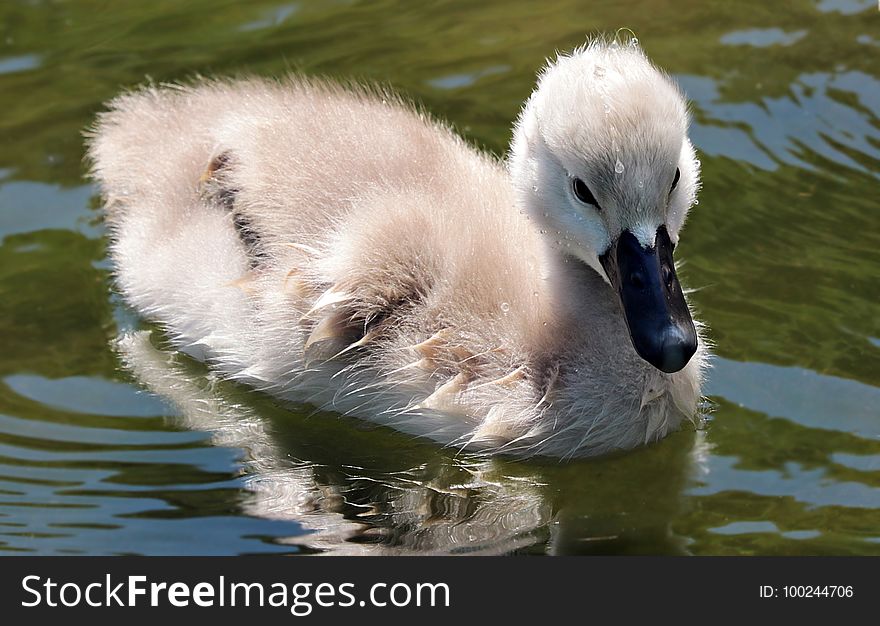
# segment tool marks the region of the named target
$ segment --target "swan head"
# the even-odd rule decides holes
[[[564,255],[575,257],[598,272],[618,294],[634,347],[641,357],[667,374],[684,368],[697,348],[697,334],[675,272],[672,255],[689,208],[694,204],[699,183],[699,164],[687,135],[688,119],[686,100],[671,79],[651,63],[637,44],[595,41],[549,63],[539,75],[538,84],[518,118],[511,145],[509,168],[521,204],[551,242]]]

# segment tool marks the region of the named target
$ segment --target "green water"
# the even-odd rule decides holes
[[[532,3],[449,1],[430,4],[410,2],[2,1],[0,15],[0,551],[35,553],[129,553],[168,554],[478,552],[497,553],[880,554],[880,15],[873,0]],[[290,70],[387,82],[454,123],[471,141],[503,153],[511,124],[545,56],[581,43],[586,33],[611,31],[631,27],[653,58],[679,80],[693,102],[693,138],[703,162],[704,188],[677,251],[701,318],[709,322],[719,355],[707,390],[716,406],[704,431],[685,430],[652,447],[615,458],[564,464],[473,459],[351,420],[280,409],[271,400],[214,380],[199,365],[166,353],[159,333],[119,354],[110,344],[121,331],[146,327],[113,295],[95,190],[83,177],[81,133],[107,98],[146,79],[177,80],[198,74],[279,74]]]

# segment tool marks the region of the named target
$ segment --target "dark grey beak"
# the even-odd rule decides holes
[[[681,370],[690,360],[697,348],[696,330],[674,269],[672,244],[665,226],[659,226],[653,247],[645,249],[631,232],[625,231],[599,259],[612,285],[618,293],[634,348],[642,358],[663,372],[672,373]]]

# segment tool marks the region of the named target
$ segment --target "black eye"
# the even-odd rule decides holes
[[[575,177],[572,181],[572,188],[577,199],[586,204],[589,204],[599,208],[598,203],[592,193],[584,182],[580,179]]]
[[[680,169],[678,168],[677,167],[674,177],[670,191],[670,193],[675,189],[680,178]]]

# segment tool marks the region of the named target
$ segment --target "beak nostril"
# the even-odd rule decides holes
[[[662,274],[663,280],[667,287],[671,287],[673,280],[673,274],[671,270],[668,266],[663,266],[662,270]]]
[[[632,286],[636,288],[642,288],[645,283],[644,277],[641,272],[632,272],[629,277],[629,281]]]

